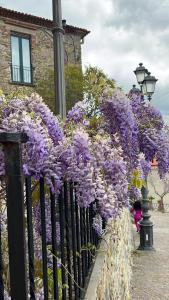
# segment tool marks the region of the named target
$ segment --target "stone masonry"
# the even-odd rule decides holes
[[[133,242],[131,232],[131,221],[130,214],[128,209],[124,209],[121,215],[121,217],[113,221],[108,224],[106,229],[106,233],[97,252],[98,252],[93,270],[90,279],[86,294],[84,298],[86,300],[131,300],[130,290],[132,258],[131,255],[133,248]]]
[[[1,55],[0,64],[0,87],[5,93],[9,93],[10,90],[14,90],[20,86],[19,84],[13,84],[11,80],[11,34],[12,32],[29,35],[31,39],[31,58],[33,73],[33,84],[24,84],[25,87],[26,85],[28,90],[32,91],[36,86],[38,82],[44,79],[46,72],[53,69],[53,52],[52,21],[41,18],[20,13],[6,9],[0,7],[0,51]],[[86,30],[68,25],[66,25],[64,21],[65,36],[64,34],[65,62],[67,64],[76,64],[81,66],[81,45],[85,36],[90,32]]]

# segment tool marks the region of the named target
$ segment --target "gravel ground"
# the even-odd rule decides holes
[[[134,256],[133,263],[133,269],[132,292],[132,300],[169,300],[169,213],[152,212],[152,218],[151,218],[154,224],[154,245],[155,251],[145,252],[147,251],[140,251],[136,250],[133,255]],[[139,235],[134,230],[134,239],[136,249],[139,244]]]

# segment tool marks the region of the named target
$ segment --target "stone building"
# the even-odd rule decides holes
[[[14,11],[0,7],[0,51],[1,55],[0,60],[0,87],[5,93],[9,93],[9,91],[21,86],[27,87],[30,91],[35,88],[39,81],[44,80],[46,72],[53,69],[53,41],[52,32],[53,22],[50,20]],[[90,32],[85,29],[80,28],[68,25],[63,20],[63,25],[65,32],[64,38],[65,58],[65,64],[74,64],[81,65],[81,46],[83,43],[84,37]]]

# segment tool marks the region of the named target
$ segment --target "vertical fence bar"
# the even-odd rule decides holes
[[[89,215],[89,208],[86,208],[86,229],[87,235],[86,233],[87,241],[87,245],[89,249],[88,252],[88,269],[90,268],[91,256],[91,250],[90,235],[90,230]]]
[[[21,142],[26,142],[27,138],[19,133],[0,133],[0,141],[3,145],[5,157],[5,170],[7,179],[6,183],[7,203],[8,230],[9,261],[10,275],[11,299],[14,300],[27,300],[27,286],[26,263],[26,254],[25,235],[24,212],[24,205],[23,182],[22,170],[21,151]]]
[[[33,232],[33,228],[32,209],[32,200],[31,181],[31,177],[27,177],[25,181],[26,187],[26,197],[27,215],[27,222],[28,240],[28,249],[29,267],[29,271],[30,289],[30,296],[32,300],[35,299],[35,292],[34,273],[34,251]]]
[[[77,260],[76,262],[77,253],[76,248],[77,250],[76,241],[76,231],[75,214],[74,197],[74,189],[72,181],[70,184],[70,200],[71,218],[72,236],[72,243],[73,259],[73,263],[74,281],[75,281],[74,285],[75,295],[75,299],[78,299],[78,295],[77,282]]]
[[[99,242],[99,236],[97,232],[95,231],[97,230],[94,230],[95,234],[95,245],[97,249]],[[97,202],[96,200],[94,204],[95,206],[95,207],[93,211],[93,217],[95,217],[96,213]]]
[[[72,300],[72,279],[70,275],[71,273],[71,253],[70,236],[70,229],[69,215],[68,198],[68,186],[66,181],[64,184],[64,198],[65,210],[65,214],[66,232],[66,238],[67,256],[67,262],[68,272],[68,277],[69,295],[69,299]]]
[[[106,227],[106,222],[104,218],[103,221],[103,231]]]
[[[86,220],[86,208],[83,208],[82,211],[82,218],[83,226],[84,242],[84,248],[85,250],[83,251],[84,253],[85,269],[85,276],[87,276],[88,268],[88,257],[87,242],[87,235]]]
[[[80,208],[80,231],[81,239],[81,243],[80,247],[81,245],[80,252],[81,256],[82,268],[82,284],[84,288],[85,280],[85,251],[82,250],[84,246],[84,235],[83,220],[83,208]]]
[[[41,220],[42,238],[42,251],[43,269],[43,278],[44,296],[44,300],[48,300],[48,280],[47,263],[47,257],[46,240],[46,223],[45,206],[45,199],[44,182],[44,178],[40,178],[40,200],[41,216]]]
[[[95,235],[94,237],[95,233],[93,226],[92,228],[93,220],[93,203],[91,203],[89,209],[89,216],[90,230],[90,240],[92,245],[94,246],[95,244]],[[96,250],[92,250],[91,252],[93,256],[95,252],[95,251]]]
[[[3,233],[1,231],[2,221],[0,216],[0,299],[3,300],[4,300],[4,291],[3,276],[3,266],[2,251],[2,238],[1,234]]]
[[[52,233],[51,231],[52,237],[52,244],[53,262],[53,280],[54,300],[58,300],[59,298],[58,280],[57,260],[57,250],[56,233],[56,207],[55,198],[55,194],[53,194],[50,190],[51,208],[51,219]]]
[[[90,211],[91,225],[93,223],[94,213],[94,205],[95,204],[91,203]],[[92,226],[92,233],[93,241],[93,245],[96,246],[96,233],[94,228]],[[95,253],[95,249],[93,252]]]
[[[77,261],[78,277],[78,285],[81,286],[81,277],[82,273],[81,262],[81,255],[80,251],[81,245],[80,247],[81,242],[80,231],[80,220],[79,209],[78,204],[76,200],[76,192],[75,195],[75,207],[76,223],[76,233],[77,249]],[[78,294],[79,298],[81,294],[81,290],[79,289],[78,289]]]
[[[63,190],[61,190],[61,191],[58,198],[59,209],[60,225],[60,244],[61,252],[62,274],[62,300],[66,300],[66,285],[65,287],[67,280],[66,282],[65,261],[66,263],[65,256],[65,233],[64,235],[65,229],[65,224],[64,209],[63,192]]]

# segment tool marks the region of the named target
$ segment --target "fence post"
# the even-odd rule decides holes
[[[21,143],[27,140],[26,136],[20,133],[0,133],[0,143],[3,144],[5,159],[6,191],[7,203],[8,232],[9,258],[10,277],[11,297],[12,300],[28,300],[27,289],[26,261],[25,231],[24,208],[23,180],[22,170],[21,151]]]

